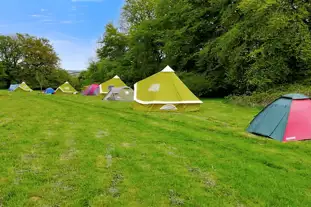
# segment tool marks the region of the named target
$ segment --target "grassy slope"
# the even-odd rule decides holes
[[[93,97],[71,96],[47,96],[35,94],[10,94],[3,90],[0,94],[0,161],[0,205],[9,206],[165,206],[173,205],[200,206],[308,206],[311,202],[310,160],[311,150],[311,142],[280,143],[276,141],[250,135],[244,132],[246,125],[259,110],[226,104],[219,100],[206,100],[200,112],[180,114],[176,113],[143,113],[133,111],[128,103],[104,103]]]

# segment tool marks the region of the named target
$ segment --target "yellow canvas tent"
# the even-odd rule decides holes
[[[108,94],[109,90],[109,86],[110,87],[112,86],[117,88],[119,87],[123,87],[127,86],[120,78],[120,77],[116,75],[116,76],[109,80],[101,84],[100,85],[100,94]]]
[[[9,88],[9,91],[13,91],[18,92],[16,91],[28,92],[32,92],[33,90],[24,82],[20,83],[22,84],[11,84]]]
[[[65,82],[65,83],[60,86],[56,89],[55,94],[77,94],[78,92],[72,87],[68,81]]]
[[[165,69],[141,81],[137,82],[134,86],[134,100],[135,102],[133,107],[135,110],[150,111],[195,111],[199,110],[202,103],[187,87],[178,77],[173,70],[168,65]]]

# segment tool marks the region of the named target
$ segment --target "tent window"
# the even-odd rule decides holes
[[[148,91],[153,92],[158,92],[160,89],[160,84],[153,84],[149,87]]]

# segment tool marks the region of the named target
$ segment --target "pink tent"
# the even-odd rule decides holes
[[[83,92],[84,95],[90,95],[88,96],[95,95],[99,95],[100,91],[99,91],[100,89],[98,84],[93,84],[91,85],[84,91]]]

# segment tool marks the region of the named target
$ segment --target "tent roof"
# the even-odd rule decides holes
[[[310,99],[309,97],[303,94],[287,94],[285,95],[284,95],[281,97],[295,100],[299,100]]]
[[[165,69],[136,83],[134,86],[134,99],[137,103],[144,104],[200,104],[202,103],[189,89],[178,77],[168,65]]]
[[[170,66],[166,66],[161,72],[175,72]]]
[[[108,88],[109,86],[118,87],[126,86],[126,84],[121,80],[119,76],[115,75],[117,76],[115,76],[109,80],[101,84],[100,84],[99,88],[100,86],[100,93],[103,94],[103,93],[106,94],[109,92]]]
[[[22,83],[18,85],[18,87],[25,91],[31,92],[33,90],[23,81]]]
[[[65,93],[75,93],[77,92],[71,85],[67,80],[66,82],[57,88],[56,91],[60,90]]]

